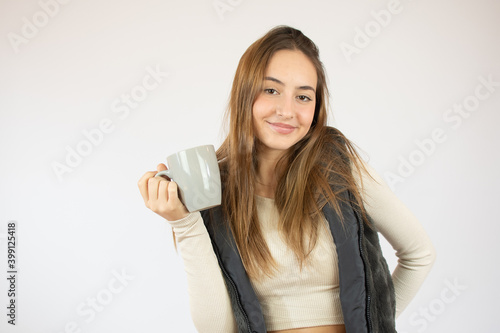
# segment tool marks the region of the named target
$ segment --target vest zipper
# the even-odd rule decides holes
[[[361,219],[360,218],[358,213],[353,206],[353,210],[356,215],[358,222],[360,232],[359,239],[359,246],[360,252],[362,259],[364,262],[366,268],[366,263],[367,261],[365,257],[365,255],[362,244],[363,244],[364,230],[363,220]],[[365,283],[365,286],[367,294],[367,303],[366,307],[367,315],[367,319],[369,332],[373,332],[372,323],[370,314],[371,294],[369,283]],[[365,282],[366,280],[366,271],[365,273]]]

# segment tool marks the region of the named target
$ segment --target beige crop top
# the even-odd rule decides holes
[[[337,256],[333,237],[327,227],[327,221],[323,218],[318,241],[314,249],[310,255],[308,264],[300,271],[299,264],[293,251],[289,249],[280,235],[277,227],[279,214],[272,199],[261,197],[256,197],[258,215],[264,237],[273,257],[279,265],[279,271],[271,278],[266,277],[258,281],[251,281],[260,303],[262,307],[267,329],[271,331],[314,326],[344,324],[339,295],[339,276],[337,266]]]

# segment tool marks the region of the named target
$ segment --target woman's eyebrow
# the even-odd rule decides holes
[[[283,82],[278,79],[273,77],[268,76],[263,79],[267,80],[272,81],[277,83],[283,86],[286,85]],[[307,85],[305,86],[300,86],[296,87],[297,89],[304,90],[310,90],[314,92],[315,94],[315,89],[312,87]]]

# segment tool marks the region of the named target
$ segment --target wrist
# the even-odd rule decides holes
[[[168,220],[167,218],[167,222],[174,228],[174,231],[179,231],[179,230],[188,228],[195,224],[201,217],[201,216],[200,212],[195,212],[191,213],[187,212],[185,215],[180,218],[176,220]]]

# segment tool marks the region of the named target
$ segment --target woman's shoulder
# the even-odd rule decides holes
[[[332,143],[337,143],[343,145],[345,145],[348,141],[344,134],[337,128],[332,126],[324,126],[323,133],[324,137],[328,140],[326,141]]]
[[[333,136],[338,136],[339,134],[342,135],[341,131],[335,127],[331,126],[324,126],[324,132],[326,135]]]
[[[322,153],[323,157],[329,159],[333,158],[340,157],[344,160],[349,160],[348,154],[350,143],[349,145],[349,140],[345,137],[341,131],[334,127],[329,126],[325,126],[322,132],[322,137],[319,141],[322,147]]]

